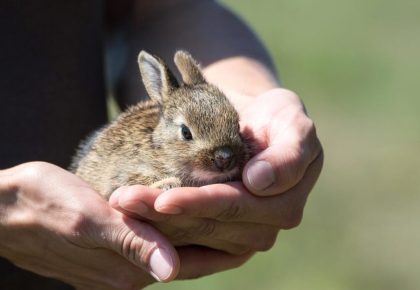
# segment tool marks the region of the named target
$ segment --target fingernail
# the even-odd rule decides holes
[[[161,249],[156,249],[152,254],[150,258],[149,264],[151,272],[151,275],[158,281],[164,281],[168,279],[171,275],[173,271],[174,266],[173,263],[171,256],[165,251]]]
[[[254,189],[258,191],[267,189],[269,187],[275,182],[275,178],[274,171],[270,163],[266,161],[262,160],[261,161],[257,161],[250,165],[247,171],[246,176],[248,180],[249,185]]]
[[[166,205],[158,206],[160,205],[155,205],[156,212],[157,211],[161,213],[168,214],[176,215],[182,213],[182,209],[180,207],[173,205]]]

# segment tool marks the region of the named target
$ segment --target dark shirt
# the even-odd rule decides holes
[[[43,160],[66,168],[80,140],[90,132],[106,123],[106,111],[103,60],[103,41],[104,33],[102,0],[85,0],[63,1],[50,0],[32,1],[2,0],[0,4],[0,170],[28,161]],[[0,258],[0,289],[14,290],[48,289],[73,289],[63,283],[36,275],[18,268],[9,262]]]

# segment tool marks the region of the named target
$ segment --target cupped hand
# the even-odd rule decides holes
[[[246,165],[243,172],[243,181],[246,187],[257,196],[270,196],[285,193],[301,183],[300,189],[295,198],[304,200],[314,185],[321,171],[323,162],[323,150],[317,135],[313,121],[307,115],[303,104],[299,97],[291,91],[284,89],[274,89],[248,101],[247,106],[241,106],[240,116],[241,120],[241,127],[245,135],[252,140],[257,147],[257,153]],[[303,206],[302,202],[301,211]]]
[[[242,130],[245,136],[253,142],[256,154],[246,165],[243,174],[243,182],[210,185],[197,188],[176,188],[165,192],[140,185],[120,188],[110,197],[110,204],[115,208],[131,216],[149,221],[162,232],[176,245],[201,245],[235,254],[251,253],[269,249],[274,243],[279,230],[293,228],[300,223],[307,197],[319,176],[323,162],[323,152],[312,121],[307,115],[303,105],[297,95],[290,91],[282,89],[275,89],[253,99],[248,99],[248,104],[239,104]]]
[[[92,189],[75,175],[48,163],[32,162],[9,169],[0,171],[0,232],[2,238],[0,242],[0,256],[7,258],[18,266],[42,275],[62,280],[80,289],[139,289],[155,281],[152,276],[161,281],[169,281],[177,277],[181,279],[197,277],[225,269],[227,265],[219,262],[225,258],[229,267],[235,267],[243,263],[244,257],[232,258],[225,254],[213,250],[196,248],[179,250],[183,265],[180,269],[179,256],[169,241],[150,225],[128,217],[113,209]],[[202,258],[210,255],[209,263],[201,267],[196,266],[203,264]]]

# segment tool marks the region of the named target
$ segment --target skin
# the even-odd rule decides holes
[[[237,255],[270,249],[275,242],[279,230],[296,227],[301,222],[304,208],[308,195],[315,184],[321,171],[323,162],[323,153],[313,122],[308,116],[301,100],[294,92],[281,88],[278,82],[269,59],[261,45],[245,27],[238,24],[234,18],[217,16],[217,10],[222,7],[208,7],[209,1],[194,10],[197,17],[201,16],[200,9],[206,9],[206,15],[213,20],[216,31],[221,26],[220,34],[214,34],[209,37],[226,36],[233,32],[228,28],[236,29],[235,35],[255,50],[257,54],[249,53],[245,56],[228,56],[221,60],[209,61],[209,56],[212,52],[207,51],[205,46],[194,46],[193,42],[188,49],[203,63],[206,79],[220,88],[225,92],[239,112],[242,132],[251,136],[259,147],[257,154],[247,164],[243,173],[243,183],[216,184],[198,188],[179,188],[164,192],[142,186],[122,187],[111,196],[110,203],[113,207],[130,216],[150,222],[170,239],[176,245],[198,244]],[[161,20],[156,14],[153,19],[161,31],[182,31],[187,28],[194,30],[188,21],[180,23],[176,21],[170,22],[166,14]],[[150,43],[148,49],[164,56],[175,49],[177,44],[188,41],[188,36],[178,34],[169,43],[175,42],[175,46]],[[138,35],[147,39],[157,32],[154,26],[139,26]],[[212,45],[218,46],[220,39],[213,39]],[[128,101],[132,96],[128,95],[121,96]]]
[[[160,275],[160,281],[169,281],[175,278],[182,279],[194,278],[241,265],[247,259],[246,255],[234,257],[218,251],[194,247],[181,249],[177,252],[164,236],[148,224],[132,219],[112,208],[88,185],[76,176],[54,165],[43,162],[29,162],[0,172],[0,230],[1,240],[0,255],[12,261],[18,266],[42,275],[62,280],[80,289],[138,289],[155,282],[150,273],[156,269],[154,276]],[[153,267],[152,256],[156,249],[166,252],[172,262],[172,267],[162,267],[162,261],[157,261],[157,268]],[[207,264],[203,267],[197,268],[201,258],[206,257]]]
[[[298,97],[290,91],[279,89],[270,60],[261,44],[243,23],[213,1],[134,1],[132,19],[133,31],[129,42],[136,59],[140,42],[143,48],[169,60],[176,48],[184,47],[203,63],[206,78],[226,92],[241,116],[241,127],[246,134],[252,134],[261,151],[245,166],[242,183],[219,184],[198,188],[180,188],[164,192],[139,185],[120,188],[112,196],[109,205],[83,181],[65,170],[44,162],[30,162],[0,172],[0,255],[21,267],[40,274],[62,280],[80,289],[138,289],[154,282],[150,272],[164,281],[199,277],[239,266],[249,259],[255,251],[269,249],[275,241],[278,230],[294,227],[300,222],[305,201],[322,168],[322,150],[313,125]],[[120,80],[119,103],[132,103],[138,101],[139,90],[131,87],[130,83],[138,83],[137,63],[133,62],[134,69],[128,66]],[[263,174],[264,167],[255,164],[257,160],[269,162],[273,174]],[[152,259],[152,253],[157,249],[168,254],[169,259]],[[268,180],[258,180],[258,176],[269,176]],[[175,250],[171,243],[184,246]],[[109,1],[113,6],[122,1]],[[140,220],[148,220],[154,227]]]
[[[276,89],[263,94],[252,100],[252,111],[244,110],[243,128],[249,129],[262,146],[259,153],[247,163],[243,173],[243,182],[210,185],[198,188],[177,188],[164,192],[141,186],[119,188],[111,197],[110,202],[112,206],[130,215],[153,221],[155,226],[163,232],[176,244],[198,244],[226,251],[233,254],[240,254],[271,249],[275,241],[279,230],[296,227],[301,221],[306,200],[318,177],[322,167],[323,157],[320,144],[316,136],[313,124],[304,112],[303,106],[296,95],[288,90]],[[252,182],[253,166],[260,161],[265,161],[271,165],[273,178],[270,186],[259,189]],[[261,169],[257,166],[257,175]]]

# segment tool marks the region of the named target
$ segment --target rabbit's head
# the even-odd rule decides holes
[[[162,152],[161,158],[166,170],[179,177],[187,184],[204,184],[227,181],[240,178],[243,166],[249,157],[248,149],[240,134],[239,119],[237,112],[223,93],[216,87],[206,82],[196,61],[186,51],[179,51],[175,54],[174,61],[181,74],[183,82],[179,84],[175,77],[162,60],[143,51],[139,55],[138,61],[144,85],[151,99],[158,103],[160,107],[160,122],[153,133],[152,146]]]

